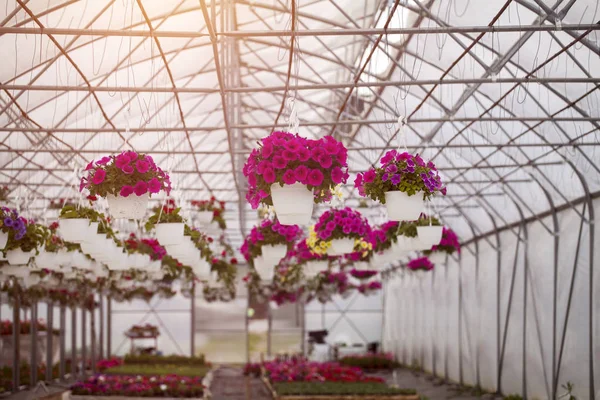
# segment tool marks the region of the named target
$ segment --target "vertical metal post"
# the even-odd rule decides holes
[[[47,304],[47,322],[46,361],[46,371],[45,380],[48,382],[52,381],[53,377],[53,338],[54,325],[53,322],[53,304],[50,300]]]
[[[38,328],[37,324],[38,320],[37,312],[38,310],[38,306],[37,302],[33,302],[31,305],[30,333],[31,343],[30,368],[30,387],[34,387],[37,383],[38,361],[37,357],[38,343]]]
[[[81,374],[84,378],[86,374],[87,357],[86,359],[87,353],[87,317],[86,309],[83,305],[81,308]]]
[[[16,393],[19,389],[20,383],[20,298],[18,293],[14,296],[13,303],[13,370],[13,374],[12,378],[13,382],[13,386],[12,391]]]
[[[302,301],[301,304],[301,347],[302,355],[305,356],[306,354],[306,331],[305,322],[306,316],[305,305],[305,301]]]
[[[463,365],[462,358],[463,360],[462,343],[462,295],[463,297],[462,288],[462,268],[458,268],[458,280],[459,278],[458,287],[458,348],[458,352],[459,356],[458,358],[459,378],[459,382],[461,385],[464,383],[463,378]],[[461,264],[462,262],[462,258],[460,253],[458,257]]]
[[[90,361],[92,374],[96,374],[96,338],[95,315],[95,308],[92,304],[92,308],[90,312]]]
[[[71,311],[71,374],[72,378],[77,378],[77,321],[76,308],[72,306]]]
[[[270,359],[271,355],[271,351],[272,341],[271,337],[272,333],[272,310],[270,302],[268,304],[268,321],[267,342],[267,355]]]
[[[195,290],[196,287],[194,282],[191,289],[191,303],[190,308],[191,306],[190,325],[190,356],[194,358],[195,352],[195,295],[196,297]]]
[[[99,350],[99,354],[98,356],[99,360],[104,359],[104,302],[103,295],[99,293]]]
[[[112,301],[110,297],[107,297],[107,330],[106,334],[107,338],[107,343],[106,358],[110,358],[112,354]]]
[[[65,355],[66,347],[66,308],[64,304],[61,304],[60,309],[60,334],[59,341],[60,339],[59,357],[60,358],[59,365],[59,377],[61,381],[64,381],[66,373]]]

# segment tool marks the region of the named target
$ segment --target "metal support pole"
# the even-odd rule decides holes
[[[13,374],[12,378],[13,382],[13,386],[12,391],[16,393],[19,389],[20,383],[20,299],[18,294],[16,294],[13,300],[13,368]]]
[[[85,307],[81,307],[81,361],[81,374],[84,379],[86,375],[86,366],[87,358],[86,360],[87,352],[87,331],[86,333],[87,327],[87,313]]]
[[[52,381],[53,377],[53,333],[54,329],[53,318],[53,304],[50,300],[47,304],[47,330],[46,357],[46,371],[45,380],[48,382]]]
[[[99,357],[98,355],[99,360],[105,359],[104,358],[104,301],[103,296],[101,293],[99,296]]]
[[[76,308],[72,306],[71,311],[71,376],[73,379],[77,377],[77,321]]]
[[[59,342],[60,340],[59,357],[60,358],[59,365],[59,377],[61,381],[64,381],[66,373],[65,353],[66,351],[66,308],[64,304],[61,304],[60,309],[60,337]]]
[[[195,352],[195,295],[195,287],[196,289],[195,283],[192,284],[191,295],[190,328],[190,356],[194,358]]]
[[[90,357],[91,368],[92,374],[96,374],[96,338],[95,315],[95,308],[92,306],[90,313]]]
[[[306,329],[305,325],[306,313],[305,308],[305,304],[304,300],[301,304],[300,313],[301,311],[301,347],[302,355],[305,356],[306,354],[306,343],[305,345],[306,339]]]
[[[112,301],[110,297],[107,297],[107,330],[106,334],[107,338],[107,343],[106,358],[110,358],[112,354]]]
[[[268,321],[267,342],[267,356],[270,360],[271,355],[272,345],[272,337],[271,339],[272,333],[272,310],[270,302],[268,304]]]
[[[31,340],[30,375],[30,387],[33,388],[37,383],[38,361],[37,353],[38,347],[38,329],[37,324],[38,318],[37,314],[38,310],[38,306],[37,302],[33,302],[31,306],[30,333]]]

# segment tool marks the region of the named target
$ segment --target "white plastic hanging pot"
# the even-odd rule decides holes
[[[281,260],[287,253],[287,246],[283,244],[278,244],[274,245],[263,245],[261,248],[262,256],[265,262],[273,265],[274,266],[278,264]]]
[[[98,230],[99,222],[90,222],[88,229],[90,235],[95,236],[98,232]]]
[[[446,259],[447,255],[445,252],[436,251],[431,253],[431,254],[427,256],[430,261],[435,265],[442,265],[446,263]]]
[[[328,255],[333,256],[341,256],[347,254],[352,253],[354,249],[355,240],[352,238],[343,238],[341,239],[333,239],[331,242],[331,247],[327,250]]]
[[[423,192],[420,191],[409,197],[405,192],[397,191],[390,191],[385,193],[386,205],[389,220],[394,221],[413,221],[418,219],[424,208]]]
[[[160,260],[153,260],[152,262],[151,260],[146,269],[149,272],[158,271],[162,268],[161,267],[162,264]]]
[[[209,279],[211,270],[209,264],[206,260],[201,258],[197,261],[196,261],[192,267],[194,273],[197,277],[197,278],[201,280],[205,280]]]
[[[5,265],[0,268],[0,273],[1,271],[3,275],[12,276],[19,278],[23,278],[27,276],[29,276],[30,272],[29,268],[28,268],[24,265]]]
[[[2,248],[3,250],[6,245],[8,240],[8,233],[3,233],[5,232],[0,231],[0,251]]]
[[[23,278],[23,284],[25,288],[29,288],[40,283],[41,279],[39,275],[29,275]]]
[[[82,243],[88,237],[89,231],[89,220],[84,218],[76,218],[72,219],[60,219],[59,226],[59,232],[63,239],[68,242],[78,243]]]
[[[274,276],[274,265],[268,263],[264,260],[263,256],[257,256],[253,261],[255,270],[256,270],[262,281],[271,281]]]
[[[304,270],[304,275],[308,278],[312,278],[316,276],[322,272],[327,271],[329,263],[325,260],[311,260],[306,263]]]
[[[16,250],[11,250],[6,253],[7,262],[11,265],[25,265],[29,263],[30,258],[34,256],[34,251],[25,252],[20,249],[14,249]]]
[[[184,223],[177,223],[160,223],[155,226],[156,239],[163,245],[180,244],[184,239]]]
[[[401,257],[412,251],[420,250],[421,245],[418,237],[410,237],[399,235],[396,244],[392,246],[394,253],[397,257]]]
[[[145,215],[149,199],[150,198],[146,195],[139,196],[132,194],[127,197],[116,196],[109,194],[107,198],[110,214],[115,218],[138,219],[142,219]]]
[[[442,238],[443,230],[443,226],[418,226],[417,229],[418,237],[422,244],[427,247],[423,250],[428,250],[433,246],[439,244]]]
[[[314,196],[312,192],[308,190],[305,185],[298,183],[281,186],[277,183],[271,185],[271,196],[277,217],[280,223],[286,225],[307,225],[310,221],[312,215],[314,203]]]
[[[210,225],[211,222],[213,218],[213,211],[199,211],[197,212],[196,213],[196,220],[199,225],[204,226]]]

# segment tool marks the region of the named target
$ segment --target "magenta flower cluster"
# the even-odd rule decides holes
[[[294,381],[301,382],[384,382],[381,377],[370,376],[357,367],[344,366],[334,362],[314,362],[299,358],[295,358],[288,360],[277,360],[263,363],[267,375],[271,382],[290,382]]]
[[[127,197],[133,194],[139,196],[158,193],[162,190],[169,194],[171,190],[170,177],[161,168],[156,165],[151,156],[137,153],[133,151],[126,151],[116,156],[106,156],[97,161],[92,160],[84,170],[88,172],[87,176],[81,178],[80,185],[80,191],[87,187],[91,195],[98,195],[104,198],[108,193],[123,197]]]
[[[372,281],[374,282],[365,283],[358,286],[357,289],[361,294],[365,294],[366,295],[371,293],[382,289],[382,285],[381,282],[377,281]]]
[[[19,216],[16,210],[5,207],[0,207],[0,230],[5,233],[10,235],[12,230],[14,240],[18,240],[22,239],[25,235],[27,231],[27,220],[24,218]]]
[[[354,238],[369,237],[371,229],[367,219],[362,216],[359,212],[348,207],[341,209],[332,209],[324,212],[320,217],[318,221],[315,225],[315,229],[318,239],[326,241],[333,239],[348,237]]]
[[[421,257],[419,258],[413,259],[407,263],[407,268],[411,270],[424,270],[428,271],[433,269],[434,268],[434,264],[426,257]]]
[[[351,274],[350,275],[357,279],[363,280],[365,279],[369,279],[376,275],[377,275],[378,271],[372,270],[362,270],[352,269],[349,273]]]
[[[302,231],[300,227],[296,225],[284,225],[277,221],[266,219],[261,222],[260,226],[252,228],[251,232],[245,239],[240,251],[248,262],[260,254],[260,248],[264,245],[285,244],[289,246],[301,237]]]
[[[438,251],[442,251],[452,255],[455,251],[460,254],[461,247],[457,236],[455,232],[448,228],[443,227],[442,239],[438,245],[434,245],[431,249],[432,252]]]
[[[347,150],[342,143],[329,136],[316,140],[309,139],[287,132],[278,131],[261,140],[259,149],[253,149],[243,169],[244,176],[248,178],[248,191],[246,198],[253,208],[257,208],[259,203],[272,204],[270,197],[270,188],[272,184],[291,185],[297,183],[305,184],[309,189],[314,191],[317,202],[331,197],[331,188],[340,183],[345,183],[348,177],[347,168]]]
[[[192,398],[202,398],[204,390],[202,382],[202,377],[190,377],[171,374],[160,376],[141,376],[119,375],[99,375],[93,376],[83,381],[76,383],[70,387],[72,394],[82,396],[114,396],[137,397],[169,397]]]

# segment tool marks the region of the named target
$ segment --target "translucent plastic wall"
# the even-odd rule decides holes
[[[489,390],[541,399],[556,398],[565,392],[560,386],[572,381],[577,399],[586,399],[600,395],[600,260],[597,250],[593,261],[590,257],[590,247],[600,249],[600,230],[597,226],[590,244],[590,230],[595,226],[587,222],[589,215],[580,202],[575,208],[586,217],[584,222],[572,208],[556,213],[556,225],[552,216],[484,237],[463,248],[461,256],[450,260],[446,266],[437,267],[432,273],[414,274],[398,272],[386,282],[384,341],[385,349],[394,352],[399,361],[407,365],[415,364],[436,375],[469,385],[478,385]],[[544,228],[541,222],[550,227],[557,226],[559,234],[555,237]],[[600,205],[600,199],[592,202],[597,210]]]

